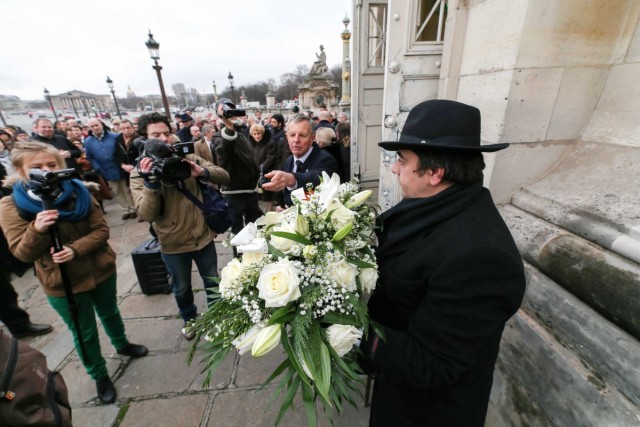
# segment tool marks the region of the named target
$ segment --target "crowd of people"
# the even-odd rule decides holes
[[[111,341],[119,354],[142,358],[148,352],[145,346],[128,342],[116,302],[115,256],[107,241],[109,233],[104,214],[103,199],[116,199],[120,207],[123,221],[134,219],[151,223],[150,230],[160,242],[161,256],[172,278],[172,290],[185,327],[182,331],[185,339],[192,340],[195,333],[185,326],[197,315],[191,280],[191,263],[195,261],[208,296],[218,273],[215,234],[206,224],[199,209],[179,192],[174,184],[151,173],[154,160],[145,154],[145,140],[158,140],[169,146],[180,142],[193,143],[194,153],[183,159],[191,166],[191,176],[182,180],[183,186],[202,199],[197,180],[219,188],[233,210],[235,218],[231,231],[236,233],[270,209],[282,210],[291,204],[290,191],[309,182],[318,183],[322,170],[340,173],[342,179],[348,179],[349,128],[346,114],[331,114],[325,108],[316,116],[311,112],[300,113],[296,108],[289,114],[264,114],[260,111],[231,120],[216,112],[198,118],[189,109],[175,117],[175,124],[158,112],[131,119],[114,119],[108,124],[97,116],[84,123],[74,119],[53,121],[43,117],[35,120],[30,131],[11,126],[0,130],[0,178],[3,182],[0,215],[3,252],[7,252],[0,277],[0,319],[15,337],[37,336],[51,332],[52,325],[32,323],[27,312],[19,306],[17,294],[11,282],[11,274],[22,274],[34,263],[36,274],[50,303],[74,334],[74,341],[88,374],[95,380],[99,399],[105,403],[114,402],[116,393],[100,351],[95,316],[100,318]],[[72,170],[76,179],[61,182],[54,209],[45,210],[41,198],[30,186],[31,169],[46,171]],[[79,307],[77,332],[73,314],[65,300],[63,278],[54,264],[64,264],[69,271],[68,278]],[[48,234],[55,227],[64,245],[58,253],[51,251],[52,236]],[[321,129],[322,140],[314,138],[316,128]],[[312,146],[317,148],[311,157]]]
[[[196,264],[207,293],[211,293],[218,268],[214,233],[185,191],[202,200],[202,186],[217,186],[234,211],[233,233],[271,209],[280,210],[292,206],[291,192],[308,184],[319,185],[322,172],[338,174],[342,182],[350,178],[350,124],[345,113],[333,114],[324,107],[317,114],[292,110],[291,114],[225,115],[222,102],[212,114],[196,118],[190,110],[176,116],[177,126],[161,113],[146,114],[135,120],[111,121],[111,128],[93,117],[86,125],[73,121],[52,123],[47,119],[36,119],[31,137],[15,129],[0,131],[0,173],[5,174],[4,191],[14,194],[0,201],[0,225],[14,260],[7,264],[15,273],[25,269],[20,263],[35,262],[35,271],[49,301],[74,334],[76,347],[84,349],[83,364],[96,383],[100,401],[110,403],[117,397],[100,352],[94,312],[99,316],[112,343],[120,354],[138,358],[147,354],[146,346],[129,343],[116,302],[115,256],[107,241],[109,234],[99,197],[116,197],[122,210],[122,219],[147,220],[160,243],[161,256],[170,274],[178,312],[184,322],[183,337],[188,340],[195,338],[189,322],[198,314],[191,283],[191,264]],[[481,145],[479,109],[449,100],[429,100],[411,109],[398,140],[381,142],[380,147],[397,153],[391,171],[396,175],[403,200],[378,217],[376,260],[379,273],[378,284],[368,303],[369,314],[378,327],[371,329],[360,344],[361,370],[374,378],[370,425],[480,426],[484,424],[501,336],[507,320],[519,309],[525,290],[524,267],[516,245],[483,182],[484,153],[505,149],[509,144]],[[52,171],[67,167],[76,171],[87,180],[94,179],[94,198],[78,180],[64,181],[55,200],[55,209],[46,210],[28,182],[31,168]],[[49,333],[51,326],[33,324],[19,306],[8,276],[1,275],[0,319],[19,337]],[[193,143],[193,151],[179,161],[185,167],[179,179],[157,173],[157,160],[146,152],[156,151],[156,157],[180,143]],[[76,326],[63,297],[61,273],[55,264],[68,266],[74,293],[82,303]],[[63,247],[54,253],[48,232],[57,225]],[[75,329],[82,331],[82,344]]]

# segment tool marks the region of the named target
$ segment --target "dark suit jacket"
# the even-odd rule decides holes
[[[323,171],[330,175],[337,171],[338,167],[335,158],[325,151],[319,148],[314,142],[311,153],[302,166],[302,171],[292,172],[294,167],[294,159],[293,155],[289,156],[285,162],[283,170],[293,174],[296,178],[298,188],[306,186],[309,182],[315,186],[319,185],[321,176]],[[291,191],[286,188],[284,190],[284,201],[286,205],[292,206]]]

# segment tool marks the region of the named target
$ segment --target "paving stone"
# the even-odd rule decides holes
[[[123,318],[167,317],[178,316],[178,310],[173,294],[167,294],[145,295],[141,293],[137,294],[132,293],[124,298],[119,304],[120,311]],[[140,287],[136,286],[133,291],[138,291]]]
[[[126,335],[130,342],[144,345],[148,348],[150,352],[167,351],[178,349],[179,334],[181,336],[181,331],[183,324],[182,319],[145,319],[143,320],[124,320]],[[99,335],[102,346],[103,353],[118,357],[116,350],[111,344],[102,326],[99,329]]]
[[[243,355],[239,361],[235,383],[237,387],[256,386],[260,386],[284,360],[286,355],[280,346],[269,353],[261,357],[256,358],[251,356],[250,352]]]
[[[186,391],[199,373],[199,367],[186,365],[186,352],[177,352],[179,353],[151,355],[138,359],[131,360],[123,374],[118,380],[119,395],[123,398],[139,397],[148,395],[170,393],[180,393]]]
[[[30,308],[39,307],[49,307],[49,303],[45,294],[41,286],[35,277],[32,278],[33,283],[32,290],[30,293],[28,298],[24,300],[21,306],[29,311]],[[14,282],[14,289],[16,286]]]
[[[69,399],[73,407],[74,404],[86,403],[97,399],[96,387],[95,383],[87,373],[84,367],[78,359],[74,359],[65,366],[61,372],[67,386],[69,393]],[[120,366],[120,360],[116,359],[106,358],[107,367],[109,375],[113,380],[114,374]],[[120,398],[120,391],[117,382],[114,383],[118,394],[118,398]]]
[[[119,426],[122,427],[144,427],[148,426],[161,427],[165,426],[169,427],[180,426],[199,426],[204,416],[207,407],[208,395],[194,395],[192,396],[182,396],[137,402],[132,402],[124,418]]]
[[[130,255],[124,256],[118,256],[118,260],[121,261],[119,265],[117,270],[118,274],[117,281],[117,291],[118,297],[132,291],[137,284],[138,283],[138,279],[134,268],[132,259]]]
[[[50,334],[40,337],[38,341],[33,342],[29,344],[36,348],[46,356],[48,365],[50,369],[57,369],[70,354],[75,354],[75,349],[71,332],[61,320],[54,324],[54,329]]]
[[[115,403],[111,405],[105,405],[90,407],[72,408],[72,419],[74,427],[111,427],[114,423],[119,413],[120,409]]]
[[[267,404],[272,396],[273,388],[263,390],[232,390],[220,393],[215,396],[207,427],[234,426],[273,427],[280,407],[280,401],[279,397],[271,406]],[[301,402],[294,403],[297,410],[286,414],[278,427],[303,427],[309,424]]]
[[[189,389],[192,390],[214,390],[225,389],[229,387],[231,383],[231,378],[236,357],[235,352],[231,352],[225,359],[212,376],[208,386],[204,387],[203,382],[206,376],[205,372],[198,374]],[[204,368],[204,364],[201,363],[206,356],[206,352],[201,349],[194,356],[192,364],[200,373]]]

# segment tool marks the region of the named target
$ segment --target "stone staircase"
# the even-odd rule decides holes
[[[487,426],[640,426],[640,231],[640,191],[636,183],[640,173],[640,149],[579,141],[566,158],[550,173],[536,183],[523,188],[512,197],[510,204],[501,207],[501,212],[512,232],[524,259],[528,285],[523,307],[506,326],[498,360]]]

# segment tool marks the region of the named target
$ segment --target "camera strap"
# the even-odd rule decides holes
[[[206,208],[204,204],[194,195],[188,190],[186,188],[182,180],[176,182],[176,189],[180,192],[186,197],[195,205],[201,210],[204,212],[206,211]],[[198,183],[199,185],[203,185],[199,182]]]

